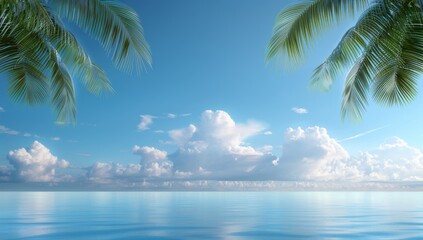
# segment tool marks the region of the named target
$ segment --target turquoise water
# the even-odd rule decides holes
[[[345,238],[354,239],[406,239],[423,238],[423,193],[413,192],[332,192],[157,192],[0,192],[0,239],[206,239],[335,239]]]

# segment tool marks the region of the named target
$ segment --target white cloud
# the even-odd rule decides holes
[[[253,146],[246,142],[249,138],[263,134],[265,127],[258,122],[250,121],[243,123],[235,122],[227,112],[206,110],[202,113],[200,121],[189,125],[185,128],[175,129],[168,132],[171,145],[177,149],[169,153],[150,146],[133,146],[133,153],[140,156],[139,162],[129,164],[97,162],[85,169],[87,171],[84,179],[91,184],[105,184],[105,186],[115,186],[119,184],[132,187],[142,187],[208,189],[332,189],[344,190],[364,188],[373,189],[384,189],[398,186],[402,189],[410,189],[402,182],[422,182],[417,189],[423,189],[423,152],[399,138],[392,138],[374,149],[352,155],[322,127],[317,126],[305,128],[287,128],[283,141],[281,157],[272,154],[274,147],[270,145]],[[68,168],[69,164],[66,160],[60,160],[39,142],[34,142],[31,148],[10,151],[8,158],[11,166],[0,166],[0,181],[53,182],[60,182],[63,177],[55,171],[60,168]],[[367,185],[360,182],[375,182]],[[289,181],[283,184],[277,181]],[[390,183],[399,183],[395,186]]]
[[[278,171],[275,173],[285,180],[314,180],[331,178],[330,168],[335,162],[342,161],[349,158],[348,152],[334,139],[329,136],[326,129],[316,126],[303,129],[299,127],[295,129],[292,128],[288,128],[285,134],[285,140],[283,146],[282,145],[283,154],[278,163]]]
[[[155,130],[154,133],[160,134],[164,133],[164,130]]]
[[[143,173],[145,176],[152,177],[168,176],[172,174],[172,169],[173,163],[167,159],[167,152],[159,150],[153,147],[146,146],[142,147],[135,145],[133,148],[133,152],[141,156],[141,164],[143,167]]]
[[[4,108],[0,106],[0,112],[5,112]]]
[[[51,140],[55,141],[59,141],[62,139],[60,137],[54,136],[56,137],[52,137]]]
[[[30,137],[33,136],[29,133],[24,133],[23,136],[26,137]]]
[[[168,113],[167,116],[168,118],[173,119],[177,117],[177,115],[172,113]]]
[[[19,132],[8,128],[2,125],[0,125],[0,134],[16,135],[20,134],[19,133]]]
[[[273,148],[270,144],[257,148],[243,144],[246,137],[259,133],[263,130],[255,124],[236,124],[226,112],[220,111],[205,111],[202,116],[198,127],[192,124],[186,128],[173,130],[169,132],[172,142],[178,146],[178,150],[171,154],[152,148],[134,146],[134,152],[141,154],[142,158],[153,164],[147,165],[149,171],[145,171],[145,175],[152,176],[162,176],[195,180],[247,180],[318,181],[410,181],[423,180],[423,153],[418,149],[410,146],[403,140],[395,138],[383,144],[374,150],[360,153],[351,156],[343,146],[330,136],[326,129],[318,126],[306,128],[290,128],[286,130],[284,142],[282,146],[283,156],[277,157],[271,154]],[[163,165],[157,164],[164,160],[167,164]],[[165,173],[163,176],[162,169],[165,165]]]
[[[134,178],[139,176],[142,168],[140,164],[126,164],[112,163],[96,162],[89,168],[87,172],[87,176],[88,180],[93,181],[99,183],[110,183],[115,181],[119,179],[126,180],[129,178],[134,177]]]
[[[271,135],[274,134],[270,131],[266,131],[262,134],[267,135]]]
[[[180,114],[181,117],[187,117],[193,114],[189,113],[183,113],[185,114]]]
[[[169,135],[173,142],[178,145],[182,145],[184,144],[191,139],[193,135],[197,130],[196,126],[195,126],[192,124],[190,124],[187,128],[179,129],[172,130],[168,132]]]
[[[357,177],[361,180],[374,181],[410,181],[423,180],[423,154],[421,150],[411,146],[403,140],[397,137],[390,139],[376,149],[366,152],[361,152],[349,162],[354,163],[354,167],[356,167],[359,173]]]
[[[153,119],[156,117],[149,115],[140,115],[140,123],[138,125],[138,129],[141,131],[148,130],[150,125],[153,123]]]
[[[150,177],[182,178],[199,179],[220,179],[218,178],[238,179],[250,177],[255,177],[255,172],[260,171],[267,165],[271,165],[272,161],[277,158],[269,153],[273,147],[265,146],[259,150],[246,144],[245,140],[255,135],[261,134],[265,128],[259,123],[254,121],[249,121],[246,123],[237,123],[224,111],[216,111],[206,110],[201,116],[201,120],[197,125],[191,124],[185,128],[172,130],[168,132],[171,141],[170,142],[178,147],[177,151],[169,155],[165,152],[151,147],[146,147],[134,146],[133,152],[140,155],[143,175]]]
[[[294,112],[298,114],[307,114],[308,112],[308,110],[304,108],[298,107],[293,107],[291,110]]]
[[[245,124],[236,124],[229,115],[228,113],[219,110],[215,111],[208,110],[203,112],[199,128],[196,132],[196,136],[190,138],[190,140],[186,143],[192,143],[193,141],[202,141],[207,144],[209,150],[217,150],[225,153],[242,155],[249,154],[253,155],[258,154],[252,147],[243,145],[244,140],[252,136],[256,135],[264,129],[264,127],[258,123],[254,122],[250,122]]]
[[[223,111],[214,111],[208,110],[203,112],[200,123],[196,126],[191,124],[186,128],[169,131],[169,135],[173,142],[178,146],[178,150],[168,157],[174,164],[173,168],[175,173],[178,172],[178,176],[189,176],[193,178],[205,178],[209,179],[230,178],[237,179],[249,176],[254,177],[254,172],[262,168],[266,163],[270,164],[273,156],[264,153],[251,146],[244,144],[246,139],[262,132],[264,128],[261,124],[251,121],[244,124],[237,123],[231,118],[229,114]]]
[[[144,164],[145,174],[150,177],[158,177],[169,176],[173,173],[172,172],[173,163],[169,161],[162,161],[160,162],[145,162]]]
[[[265,153],[271,153],[273,149],[273,146],[271,145],[265,145],[263,146],[259,148],[258,147],[258,151]]]
[[[352,156],[334,139],[329,136],[325,128],[318,127],[312,127],[304,130],[300,128],[294,129],[288,128],[283,146],[283,154],[281,158],[277,163],[277,172],[281,175],[283,180],[342,181],[410,181],[423,180],[423,153],[418,149],[409,145],[403,140],[399,138],[394,138],[381,145],[376,149],[358,153]]]
[[[16,178],[16,180],[28,182],[51,182],[58,181],[58,177],[56,175],[56,168],[66,168],[69,166],[69,162],[65,160],[60,160],[55,156],[51,154],[50,150],[43,145],[39,142],[35,140],[29,149],[22,148],[15,150],[10,151],[7,156],[9,162],[14,168],[12,175]]]
[[[139,154],[144,161],[156,161],[165,160],[167,157],[167,152],[159,150],[153,147],[143,146],[145,147],[140,147],[136,145],[133,147],[133,151],[135,154]]]

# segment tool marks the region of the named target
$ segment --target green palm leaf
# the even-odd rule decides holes
[[[343,119],[348,115],[352,119],[360,119],[367,106],[369,92],[373,88],[373,98],[379,103],[385,105],[401,105],[412,101],[417,93],[417,78],[423,71],[423,0],[382,0],[356,1],[316,0],[314,1],[304,1],[286,9],[280,13],[276,22],[273,36],[269,43],[268,58],[272,58],[283,52],[290,60],[296,62],[304,56],[304,51],[311,43],[317,34],[343,17],[338,13],[354,13],[363,8],[367,7],[355,25],[347,31],[336,48],[332,52],[326,60],[316,68],[311,79],[311,84],[325,90],[329,89],[339,74],[346,68],[351,68],[345,82],[341,112]]]
[[[57,122],[64,123],[69,121],[74,122],[76,119],[76,103],[74,89],[73,81],[71,76],[65,64],[60,61],[60,57],[56,53],[52,53],[55,60],[52,70],[52,74],[51,91],[52,93],[51,100],[53,104],[58,112]]]
[[[384,8],[378,13],[368,17],[373,20],[368,22],[363,27],[370,40],[362,55],[352,69],[347,77],[344,89],[341,113],[344,119],[348,114],[354,120],[361,119],[362,113],[365,109],[367,104],[367,96],[371,86],[375,83],[375,92],[374,96],[379,102],[398,103],[402,101],[409,101],[415,93],[413,89],[414,83],[405,84],[402,78],[396,73],[403,73],[401,66],[401,57],[402,45],[407,32],[407,26],[411,26],[410,17],[410,9],[404,4],[391,5],[389,8]],[[403,87],[399,90],[406,90],[409,92],[403,92],[405,95],[397,97],[400,93],[395,86]]]
[[[57,0],[51,3],[61,17],[62,16],[75,23],[101,43],[108,53],[110,53],[117,67],[125,71],[131,71],[135,68],[138,72],[144,63],[151,64],[151,59],[149,47],[143,35],[143,31],[139,21],[138,15],[130,8],[118,3],[112,1],[90,0]]]
[[[329,0],[308,0],[299,3],[285,9],[278,16],[274,28],[273,35],[270,41],[266,58],[271,59],[280,53],[286,54],[290,60],[297,62],[302,59],[305,54],[305,50],[312,42],[318,34],[346,16],[350,16],[364,8],[369,3],[368,0],[339,0],[335,1]]]
[[[41,103],[50,98],[52,103],[56,110],[58,122],[76,121],[76,103],[73,79],[80,79],[88,91],[97,95],[105,91],[113,91],[109,79],[103,70],[91,60],[72,33],[67,30],[61,22],[59,15],[64,16],[80,25],[85,30],[98,39],[112,56],[114,61],[119,68],[130,71],[134,68],[140,70],[144,63],[152,63],[148,45],[144,38],[142,29],[137,14],[131,9],[121,4],[109,1],[91,0],[84,1],[68,0],[58,0],[49,2],[59,11],[55,12],[47,5],[47,1],[35,0],[2,0],[0,4],[0,72],[9,75],[9,93],[14,100],[34,104]]]
[[[355,27],[351,27],[343,37],[338,45],[333,51],[329,57],[320,65],[315,69],[311,79],[311,84],[317,87],[326,91],[330,89],[334,81],[337,77],[345,68],[350,62],[355,60],[359,56],[366,44],[365,40],[356,31]]]
[[[9,84],[9,93],[14,101],[24,101],[30,104],[42,103],[47,99],[48,95],[48,80],[40,70],[35,66],[28,62],[23,62],[16,64],[10,72],[12,77]]]

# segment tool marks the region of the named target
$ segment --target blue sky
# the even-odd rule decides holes
[[[88,176],[96,163],[114,164],[109,171],[116,171],[116,164],[121,164],[127,170],[131,164],[151,164],[146,146],[166,153],[166,160],[174,165],[166,179],[175,178],[175,166],[185,167],[178,156],[183,156],[182,150],[199,139],[212,146],[227,141],[243,148],[233,151],[244,151],[247,146],[262,154],[259,160],[269,163],[284,156],[298,145],[323,143],[313,135],[326,136],[336,145],[333,154],[349,159],[355,159],[366,153],[384,157],[383,146],[402,146],[396,162],[415,157],[421,162],[419,149],[423,149],[421,121],[423,117],[420,107],[423,103],[421,94],[411,104],[401,107],[388,108],[370,104],[361,122],[355,123],[341,120],[340,111],[343,77],[338,80],[329,93],[314,91],[309,88],[309,79],[314,68],[325,59],[353,21],[347,21],[322,35],[308,52],[307,57],[302,65],[295,67],[265,61],[266,46],[271,36],[275,17],[280,10],[295,1],[267,0],[227,1],[184,0],[180,1],[124,1],[138,12],[152,51],[153,65],[139,75],[132,75],[117,71],[101,47],[73,25],[69,25],[94,61],[105,69],[112,82],[115,92],[97,97],[89,94],[80,83],[76,83],[78,117],[76,125],[59,125],[55,123],[55,114],[49,105],[31,107],[11,102],[7,94],[7,76],[1,75],[0,89],[4,92],[0,96],[0,166],[8,169],[15,156],[9,151],[24,148],[30,149],[36,141],[60,159],[65,159],[70,165],[51,167],[59,169],[57,175],[66,169],[72,177]],[[210,163],[203,163],[219,174],[204,178],[214,180],[259,180],[263,178],[237,175],[239,168],[245,169],[243,165],[234,165],[226,172]],[[175,128],[189,131],[191,123],[200,132],[182,143],[176,143]],[[221,135],[210,137],[212,133],[220,131],[218,119],[235,123],[234,129],[224,124],[223,131],[234,131],[235,138]],[[301,132],[305,133],[304,142],[290,142],[289,138]],[[144,129],[140,129],[141,115],[150,117],[152,122]],[[185,173],[191,172],[191,179],[198,180],[203,178],[186,167]],[[307,113],[295,113],[294,108],[305,109]],[[209,161],[214,161],[212,154],[207,153]],[[263,170],[257,176],[266,175],[267,170]],[[218,162],[224,168],[228,162]],[[379,180],[375,178],[362,178],[362,180]],[[283,170],[273,175],[284,175]],[[276,176],[275,180],[287,180]],[[380,180],[392,180],[388,177]],[[409,157],[409,152],[416,154]]]

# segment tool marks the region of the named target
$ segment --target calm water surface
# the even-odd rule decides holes
[[[167,192],[0,192],[0,239],[206,239],[335,239],[346,238],[355,239],[423,239],[423,193],[339,192]]]

